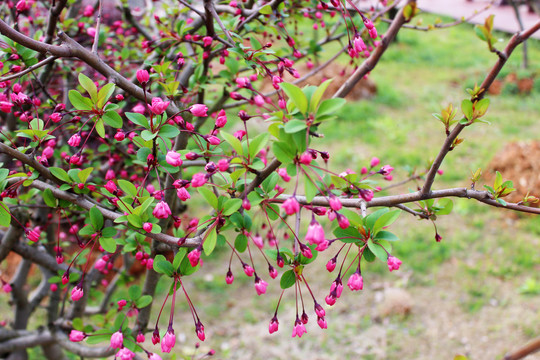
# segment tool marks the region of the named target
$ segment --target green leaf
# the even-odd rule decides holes
[[[225,141],[231,145],[231,146],[239,156],[243,156],[243,148],[241,142],[234,136],[226,132],[220,130],[220,134]]]
[[[217,209],[218,205],[218,201],[216,196],[213,191],[206,187],[199,187],[197,190],[205,199],[207,203],[215,209]]]
[[[82,73],[79,73],[78,80],[82,87],[87,91],[91,98],[93,103],[97,103],[97,94],[98,94],[96,86],[92,80]]]
[[[291,120],[285,124],[284,127],[285,132],[290,134],[298,132],[307,128],[307,125],[305,121],[299,120]]]
[[[222,212],[224,216],[229,216],[239,210],[242,204],[242,199],[236,198],[232,198],[234,199],[228,199],[223,206],[223,212]]]
[[[110,342],[111,336],[110,331],[108,334],[104,335],[99,335],[91,334],[93,335],[86,338],[85,343],[89,345],[92,345],[104,342]]]
[[[373,240],[375,241],[379,241],[383,240],[388,241],[398,241],[399,239],[396,235],[388,231],[382,230],[375,235]]]
[[[79,235],[84,236],[91,235],[95,233],[95,229],[92,226],[88,225],[86,226],[85,226],[80,230],[79,231]]]
[[[373,233],[376,233],[381,230],[381,229],[390,225],[398,218],[401,212],[400,210],[394,210],[386,213],[379,217],[375,223],[373,229]]]
[[[495,179],[493,188],[496,190],[497,190],[501,187],[503,180],[502,174],[498,171],[496,171],[496,177]]]
[[[85,184],[87,180],[94,168],[92,167],[88,167],[90,168],[87,168],[78,172],[78,177],[81,183]]]
[[[135,197],[137,196],[137,188],[130,182],[126,180],[121,179],[117,181],[119,186],[124,192],[124,193],[128,195],[128,196]]]
[[[319,191],[315,185],[313,183],[311,179],[309,179],[306,175],[304,184],[306,200],[308,203],[312,203],[311,202],[315,196],[319,193]]]
[[[173,138],[177,136],[180,132],[177,127],[167,124],[166,124],[162,126],[158,133],[160,137],[161,136],[167,138]]]
[[[104,237],[111,238],[115,236],[117,232],[117,231],[115,228],[111,227],[107,227],[102,230],[102,236]]]
[[[142,290],[139,285],[134,285],[129,287],[128,292],[129,298],[134,301],[140,298],[142,294]]]
[[[474,106],[475,112],[475,114],[477,118],[481,117],[486,113],[490,103],[490,100],[485,98],[476,102]]]
[[[437,215],[447,215],[451,213],[453,208],[453,201],[450,199],[442,199],[438,201],[437,205],[439,208],[436,212]]]
[[[182,260],[180,267],[180,270],[181,274],[185,276],[190,275],[197,271],[199,269],[200,265],[195,266],[197,267],[192,267],[190,262],[187,256]]]
[[[156,133],[152,133],[152,132],[148,130],[144,130],[141,132],[141,136],[145,141],[149,141],[154,139],[158,134]]]
[[[105,130],[104,123],[102,118],[98,118],[96,121],[95,126],[96,131],[101,138],[105,138]]]
[[[137,300],[136,300],[135,304],[138,309],[141,309],[146,307],[152,303],[153,299],[153,297],[149,295],[143,295]]]
[[[55,208],[57,207],[57,201],[53,194],[51,189],[48,188],[44,190],[42,194],[43,199],[46,205],[50,207]]]
[[[464,99],[462,102],[461,107],[463,113],[466,118],[470,121],[474,120],[473,115],[473,106],[472,102],[468,99]]]
[[[181,262],[187,253],[187,249],[185,248],[180,248],[175,256],[173,260],[173,267],[174,269],[178,269],[181,263]]]
[[[386,262],[388,256],[386,252],[383,247],[379,245],[374,243],[370,238],[368,241],[368,247],[374,255],[382,261]]]
[[[97,97],[96,105],[99,109],[103,108],[106,103],[112,95],[113,94],[115,89],[115,85],[112,83],[108,83],[103,86],[99,91]]]
[[[136,214],[132,213],[132,214],[127,215],[127,219],[129,223],[133,226],[137,228],[142,228],[143,224],[142,225],[142,220],[140,216]]]
[[[266,145],[270,137],[270,135],[266,132],[260,134],[254,138],[250,140],[249,145],[249,153],[251,158],[255,157]]]
[[[55,167],[50,167],[49,170],[52,174],[55,177],[65,182],[70,183],[72,182],[68,174],[64,169]]]
[[[116,251],[116,241],[112,238],[104,237],[100,237],[99,242],[101,246],[106,252],[113,253]]]
[[[370,214],[366,217],[364,219],[364,223],[368,229],[372,230],[378,218],[389,211],[389,209],[387,208],[382,208]]]
[[[109,110],[103,114],[102,118],[105,122],[108,125],[112,127],[117,129],[121,129],[123,124],[123,121],[121,117],[117,112],[113,110]]]
[[[272,147],[273,149],[274,154],[278,160],[284,164],[291,162],[294,158],[296,154],[295,153],[289,146],[293,144],[289,144],[282,142],[274,142]]]
[[[215,227],[210,230],[210,232],[202,244],[205,255],[209,256],[213,251],[215,248],[217,240],[217,235]]]
[[[260,14],[267,15],[272,14],[273,11],[271,6],[269,5],[265,5],[258,11]]]
[[[91,100],[87,98],[82,96],[78,91],[74,90],[70,90],[68,94],[68,97],[73,107],[77,109],[77,110],[86,111],[92,110],[93,106],[93,104]]]
[[[145,129],[149,129],[150,127],[147,118],[142,114],[138,113],[126,112],[125,114],[128,119],[134,123],[145,128]]]
[[[283,274],[280,280],[280,286],[282,289],[286,289],[291,287],[295,284],[296,280],[296,275],[294,271],[292,270],[288,270],[283,273]]]
[[[234,246],[237,251],[241,253],[242,253],[246,250],[248,241],[247,237],[243,234],[238,234],[235,240]]]
[[[330,114],[334,114],[339,110],[346,104],[346,100],[342,98],[335,98],[331,99],[327,99],[321,102],[321,104],[318,109],[316,115],[316,119],[325,115]]]
[[[308,101],[306,96],[299,87],[293,84],[289,83],[280,83],[281,87],[287,95],[292,102],[301,113],[306,113],[308,108]]]
[[[315,112],[315,111],[319,106],[320,100],[321,100],[324,93],[333,79],[328,79],[320,85],[317,88],[313,94],[310,100],[310,103],[309,108],[310,112]]]
[[[103,216],[101,212],[97,207],[96,205],[89,210],[90,218],[90,222],[96,231],[100,231],[103,226],[104,222]]]
[[[156,272],[169,276],[173,276],[174,270],[173,266],[164,256],[160,254],[161,255],[156,255],[155,259],[154,257],[153,267]]]
[[[10,225],[11,221],[11,216],[8,210],[6,208],[8,207],[2,202],[0,202],[0,226],[8,227]]]

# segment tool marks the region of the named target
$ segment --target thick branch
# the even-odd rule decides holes
[[[372,53],[353,74],[350,78],[346,80],[333,96],[335,98],[339,97],[343,98],[349,94],[349,93],[360,80],[376,66],[381,57],[395,37],[402,26],[406,21],[403,13],[405,8],[404,6],[398,13],[392,23],[385,35],[380,44]],[[409,0],[407,4],[415,3],[415,0]]]
[[[356,208],[361,209],[362,203],[366,203],[366,207],[390,207],[422,200],[440,198],[456,197],[463,198],[473,199],[491,206],[522,212],[536,214],[540,214],[540,208],[531,207],[508,202],[506,206],[502,205],[492,198],[490,193],[486,191],[481,191],[464,188],[452,188],[448,189],[431,191],[427,196],[418,191],[406,194],[386,196],[373,199],[367,203],[362,199],[358,199],[340,198],[341,202],[344,207]],[[295,195],[298,202],[304,205],[325,206],[329,206],[328,197],[320,196],[316,196],[309,204],[304,196]],[[282,202],[292,195],[281,195],[276,202]]]

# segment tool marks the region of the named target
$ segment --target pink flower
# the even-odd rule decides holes
[[[114,333],[113,333],[110,340],[110,347],[112,348],[116,348],[118,349],[122,347],[123,343],[123,336],[122,332],[118,331]]]
[[[10,284],[8,283],[4,283],[2,287],[2,290],[7,293],[10,293],[12,290],[12,288]]]
[[[189,199],[190,199],[190,195],[186,188],[180,188],[178,189],[177,190],[177,195],[180,200],[185,201]]]
[[[354,46],[357,52],[360,52],[358,53],[365,51],[367,48],[363,40],[360,36],[356,36],[354,40]]]
[[[313,219],[309,225],[305,239],[307,241],[311,244],[318,244],[324,241],[325,240],[325,236],[323,227],[314,219]]]
[[[309,165],[313,159],[312,155],[307,151],[301,155],[299,160],[300,162],[301,163],[305,165]]]
[[[73,301],[77,301],[79,300],[83,297],[84,293],[83,289],[79,286],[81,285],[77,285],[77,286],[73,288],[71,294],[71,298]]]
[[[312,258],[313,256],[311,249],[311,248],[303,244],[300,244],[300,250],[303,256],[307,258]]]
[[[336,302],[336,296],[332,294],[330,294],[326,296],[325,301],[329,306],[333,306]]]
[[[251,266],[247,264],[243,264],[243,268],[246,275],[250,277],[253,276],[254,272],[254,270]]]
[[[52,114],[48,117],[55,123],[57,123],[61,121],[62,119],[62,115],[58,113],[57,114],[56,112]]]
[[[206,105],[202,104],[193,104],[189,109],[190,112],[195,116],[200,117],[204,117],[208,116],[207,113],[208,108]]]
[[[363,288],[363,279],[359,272],[358,271],[354,273],[350,276],[350,277],[347,284],[351,291],[355,291],[362,290]]]
[[[335,258],[331,258],[326,265],[327,270],[330,272],[331,272],[335,269],[336,265],[336,260]]]
[[[53,293],[54,292],[58,290],[58,285],[55,283],[51,283],[50,285],[50,289]]]
[[[271,334],[277,331],[278,331],[279,323],[279,322],[276,316],[274,316],[271,320],[269,326],[269,333]]]
[[[242,139],[246,134],[247,133],[243,130],[239,130],[237,131],[233,134],[237,139],[242,140]]]
[[[154,217],[158,218],[159,219],[164,219],[171,215],[171,211],[168,204],[167,203],[163,201],[159,201],[155,208],[154,207],[153,213]]]
[[[198,323],[196,325],[196,333],[198,338],[202,341],[206,340],[205,339],[205,335],[204,326],[199,320]]]
[[[151,232],[153,227],[153,224],[148,222],[145,222],[143,225],[143,230],[147,232]]]
[[[84,10],[83,12],[83,16],[87,17],[91,17],[93,15],[94,11],[94,7],[91,5],[87,5]]]
[[[15,105],[11,103],[6,101],[1,101],[0,104],[0,111],[7,113],[9,113],[11,112],[11,108]]]
[[[341,296],[343,290],[343,286],[340,279],[336,279],[332,284],[330,289],[330,293],[334,293],[337,299],[338,298]]]
[[[120,129],[118,129],[116,134],[114,136],[115,140],[119,141],[123,141],[125,138],[125,133]]]
[[[166,162],[170,165],[176,167],[181,166],[183,162],[181,159],[181,155],[178,153],[174,151],[169,151],[166,156]]]
[[[258,248],[262,249],[264,246],[263,238],[258,234],[257,234],[253,237],[252,238],[253,242]]]
[[[129,349],[124,347],[125,348],[122,348],[117,352],[116,357],[119,360],[131,360],[135,357],[135,353],[130,350]]]
[[[203,37],[203,46],[206,47],[210,46],[211,45],[213,40],[212,37],[208,36],[204,36],[206,37]]]
[[[274,279],[278,276],[278,272],[277,271],[273,266],[269,265],[269,274],[272,279]]]
[[[291,178],[288,174],[285,168],[279,168],[277,171],[277,172],[285,182],[289,182],[291,179]]]
[[[145,113],[145,106],[143,104],[139,103],[133,107],[132,110],[133,112],[143,114]]]
[[[255,287],[256,291],[259,296],[265,293],[268,285],[268,283],[256,276],[255,279]]]
[[[221,128],[225,126],[227,122],[227,117],[225,112],[222,108],[218,114],[215,123],[216,128]]]
[[[193,175],[191,182],[191,186],[194,187],[199,187],[203,186],[206,182],[206,175],[203,173],[197,173]]]
[[[71,330],[69,337],[69,340],[73,342],[79,342],[85,339],[86,337],[85,333],[81,331],[75,330]]]
[[[338,219],[338,224],[340,228],[345,229],[349,227],[350,225],[349,221],[345,216],[338,213],[337,215]]]
[[[339,211],[342,207],[342,205],[340,199],[334,196],[331,196],[329,199],[329,204],[332,210],[337,211]]]
[[[282,207],[285,211],[287,215],[292,215],[299,211],[300,210],[300,206],[298,202],[294,196],[293,196],[284,201],[282,205]]]
[[[114,170],[110,169],[106,172],[105,179],[107,180],[111,180],[115,178],[116,176]]]
[[[73,134],[68,141],[68,144],[71,146],[76,147],[80,145],[81,137],[77,134]]]
[[[318,317],[317,323],[321,329],[327,329],[327,323],[324,317]]]
[[[326,314],[324,308],[322,308],[322,306],[316,302],[314,308],[315,306],[315,311],[318,317],[324,317]]]
[[[153,114],[158,115],[159,115],[163,114],[170,103],[169,101],[165,102],[160,98],[153,98],[152,101],[151,105],[149,105],[149,107]]]
[[[109,180],[104,187],[104,188],[112,194],[115,194],[113,193],[117,192],[117,187],[115,183],[111,180]]]
[[[326,240],[322,240],[314,249],[320,252],[325,250],[329,247],[330,243],[330,242]]]
[[[234,280],[234,276],[231,270],[229,269],[226,275],[226,279],[225,279],[227,284],[232,284]]]
[[[212,145],[219,145],[221,142],[221,140],[217,137],[213,135],[211,135],[206,138],[206,141]]]
[[[162,358],[156,353],[151,353],[153,354],[149,355],[149,360],[162,360]]]
[[[154,345],[155,345],[160,342],[160,340],[159,329],[156,327],[152,335],[152,339],[151,340]]]
[[[303,323],[297,318],[297,319],[293,328],[292,337],[298,336],[299,338],[302,337],[303,334],[307,332]]]
[[[102,259],[98,259],[94,265],[94,266],[98,271],[103,272],[105,269],[107,265],[107,261],[101,258]]]
[[[172,349],[175,345],[176,339],[174,332],[174,328],[173,330],[170,326],[167,332],[163,338],[161,342],[161,346],[162,352],[170,353]]]
[[[387,264],[390,272],[394,270],[399,270],[400,267],[402,263],[402,261],[397,258],[393,256],[389,256],[387,260]]]
[[[139,70],[137,70],[136,75],[137,80],[143,85],[145,85],[149,80],[149,75],[148,71],[141,69]]]
[[[239,77],[241,78],[237,78],[235,81],[240,88],[245,88],[249,86],[250,85],[250,81],[249,78],[245,77]]]
[[[379,172],[384,176],[388,176],[394,169],[392,166],[388,165],[384,165]]]
[[[261,95],[257,95],[254,97],[254,101],[257,106],[262,107],[265,103],[264,99]]]
[[[224,172],[228,170],[229,166],[229,161],[226,159],[220,159],[217,164],[219,171]]]
[[[201,253],[201,251],[197,248],[193,250],[187,255],[187,256],[192,267],[194,267],[198,265],[200,259]]]
[[[26,230],[26,232],[25,233],[28,239],[33,242],[37,242],[39,240],[41,232],[40,231],[37,227],[36,229],[32,230]]]
[[[372,167],[376,167],[380,162],[380,161],[377,157],[373,157],[371,160],[370,165]]]
[[[120,311],[127,305],[127,301],[124,299],[122,299],[117,302],[118,306],[118,311]]]

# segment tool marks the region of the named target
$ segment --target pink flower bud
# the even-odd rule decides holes
[[[137,80],[143,85],[145,85],[149,80],[149,74],[147,70],[139,69],[141,70],[137,70],[136,75]]]
[[[152,223],[147,222],[143,224],[143,230],[147,231],[145,232],[150,232],[152,231],[153,225]]]

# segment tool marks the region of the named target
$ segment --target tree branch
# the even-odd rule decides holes
[[[484,97],[487,91],[505,64],[515,48],[533,34],[540,29],[540,21],[526,31],[516,33],[511,39],[502,53],[502,56],[498,57],[497,61],[485,78],[480,87],[483,91],[478,96],[471,100],[478,100]],[[444,141],[443,145],[426,176],[426,180],[420,194],[424,195],[429,194],[437,173],[445,157],[452,147],[455,140],[461,132],[466,126],[458,123]]]

